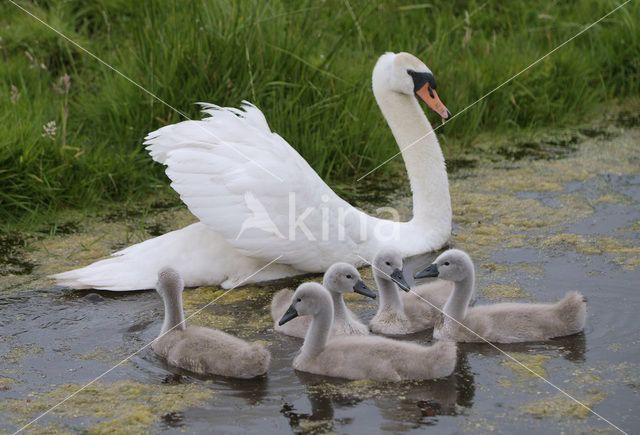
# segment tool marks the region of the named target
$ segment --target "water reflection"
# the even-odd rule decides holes
[[[349,423],[351,419],[340,419],[334,420],[334,409],[331,399],[321,394],[310,393],[308,397],[311,409],[310,413],[299,412],[292,403],[286,402],[282,405],[280,412],[287,420],[293,433],[298,433],[302,432],[309,433],[324,433],[336,431],[336,426]]]
[[[305,393],[310,405],[310,412],[299,411],[294,404],[285,401],[280,412],[286,417],[293,432],[299,432],[313,427],[313,432],[336,431],[337,427],[351,422],[349,418],[336,418],[340,411],[351,408],[369,406],[376,409],[384,427],[394,432],[404,431],[413,428],[437,425],[439,416],[457,416],[461,408],[472,407],[475,391],[474,378],[465,352],[460,352],[455,373],[444,379],[395,383],[363,381],[350,381],[294,371],[301,385],[305,387]]]
[[[212,389],[224,391],[226,395],[243,399],[249,405],[256,405],[262,402],[268,392],[269,386],[268,376],[262,376],[251,379],[237,379],[211,375],[205,376],[196,374],[171,365],[161,358],[155,357],[157,364],[167,371],[171,373],[162,380],[162,383],[171,384],[180,384],[192,382],[195,380],[210,384]]]
[[[586,340],[584,332],[568,336],[551,339],[547,341],[503,344],[504,343],[494,343],[500,350],[491,345],[484,343],[459,343],[458,346],[459,353],[468,354],[476,354],[494,357],[503,355],[502,351],[509,354],[516,353],[524,353],[533,354],[548,351],[552,351],[568,361],[573,362],[585,362]]]

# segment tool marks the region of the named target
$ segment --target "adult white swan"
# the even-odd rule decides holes
[[[420,60],[408,53],[387,53],[380,57],[373,71],[373,92],[400,148],[407,170],[413,194],[413,218],[408,222],[395,222],[372,217],[354,208],[335,194],[296,151],[279,135],[271,131],[262,112],[247,102],[240,109],[203,105],[209,117],[199,121],[186,121],[164,127],[148,135],[145,143],[153,159],[167,166],[166,173],[172,181],[171,185],[200,222],[129,247],[91,265],[53,276],[60,285],[76,288],[94,288],[110,290],[150,289],[154,287],[158,270],[169,264],[182,275],[186,286],[217,285],[227,288],[243,283],[264,281],[310,272],[323,272],[335,262],[342,261],[358,266],[371,259],[382,245],[396,247],[405,257],[440,248],[449,238],[451,226],[451,206],[444,158],[432,128],[418,102],[419,98],[446,120],[452,116],[436,95],[434,75]]]

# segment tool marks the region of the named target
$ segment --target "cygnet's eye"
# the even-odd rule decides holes
[[[391,266],[391,263],[388,261],[384,263],[388,266]]]
[[[346,277],[346,278],[351,279],[352,277],[352,275],[351,274],[347,274]]]
[[[301,302],[301,298],[297,298],[297,302]]]
[[[443,265],[448,266],[450,265],[450,262],[449,261],[445,261],[443,264]]]

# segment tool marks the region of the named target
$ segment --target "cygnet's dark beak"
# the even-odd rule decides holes
[[[295,308],[293,304],[291,304],[287,311],[285,313],[280,320],[278,324],[281,326],[291,320],[297,317],[298,317],[298,313]]]
[[[414,278],[418,279],[419,278],[434,277],[438,277],[439,274],[437,264],[433,263],[423,270],[415,274]]]
[[[403,273],[401,269],[395,269],[390,276],[391,276],[392,280],[403,290],[406,292],[410,292],[410,287],[406,281],[404,277]]]
[[[368,297],[374,299],[376,298],[376,296],[368,287],[362,280],[358,280],[356,284],[354,285],[353,290],[357,293]]]

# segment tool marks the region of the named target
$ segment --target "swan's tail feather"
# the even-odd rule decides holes
[[[113,254],[110,258],[101,260],[84,267],[51,276],[60,285],[76,289],[85,289],[90,288],[114,291],[122,291],[154,289],[157,279],[157,274],[160,269],[167,266],[173,267],[190,280],[185,279],[185,285],[192,286],[195,277],[191,273],[187,259],[192,257],[193,251],[198,252],[202,253],[202,245],[198,244],[197,237],[201,230],[196,223],[180,230],[170,232],[161,236],[131,246]],[[190,244],[194,244],[192,253],[189,249]],[[202,239],[207,235],[201,235]]]
[[[567,293],[563,299],[556,303],[556,308],[558,315],[558,317],[566,323],[568,329],[567,334],[571,334],[579,332],[584,329],[587,314],[586,299],[581,293],[575,291]]]
[[[97,289],[115,291],[121,291],[151,289],[155,287],[155,280],[151,275],[147,275],[141,272],[140,265],[133,262],[128,262],[126,257],[113,257],[108,259],[102,260],[85,267],[50,276],[55,279],[58,285],[75,289]]]
[[[272,264],[265,268],[265,262],[241,255],[219,235],[199,222],[129,247],[112,255],[112,257],[94,263],[85,267],[50,276],[60,285],[76,289],[86,289],[90,288],[117,291],[143,290],[155,288],[158,270],[169,265],[182,275],[186,287],[194,287],[204,285],[220,285],[225,288],[257,282],[279,279],[301,274],[288,265]]]

